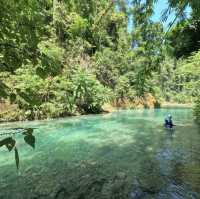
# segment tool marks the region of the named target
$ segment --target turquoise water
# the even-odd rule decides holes
[[[0,124],[0,133],[6,132],[10,128],[22,127],[35,128],[33,134],[36,140],[35,149],[25,143],[23,134],[17,134],[14,136],[19,154],[19,170],[16,169],[14,151],[9,152],[5,147],[0,147],[0,199],[47,199],[60,199],[64,198],[71,199],[121,199],[125,198],[138,199],[200,199],[200,128],[193,123],[191,109],[158,109],[156,110],[123,110],[108,114],[74,117],[55,120],[43,121],[8,123]],[[162,125],[164,117],[170,112],[172,115],[176,126],[174,131],[165,130]],[[2,139],[7,136],[1,136]]]

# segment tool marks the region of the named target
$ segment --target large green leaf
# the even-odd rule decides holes
[[[29,134],[25,136],[24,139],[27,144],[34,148],[35,148],[35,136],[31,135],[33,134]]]
[[[15,148],[15,160],[17,169],[19,169],[19,156],[17,148],[15,146],[14,150]]]
[[[15,145],[16,141],[11,137],[7,137],[9,138],[6,138],[0,141],[0,147],[4,146],[5,145],[9,151],[11,151]]]

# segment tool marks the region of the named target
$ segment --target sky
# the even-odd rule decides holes
[[[168,8],[168,0],[158,0],[158,1],[155,5],[154,15],[152,16],[152,20],[156,22],[159,21],[161,21],[161,17],[163,10],[166,10],[164,9]],[[168,17],[167,21],[163,23],[165,30],[166,29],[168,28],[168,24],[174,20],[175,18],[175,13],[171,13]],[[130,22],[128,26],[128,31],[130,32],[132,28],[132,24]],[[188,13],[190,13],[190,9],[189,8],[185,11]]]
[[[166,10],[164,9],[168,8],[168,4],[167,2],[169,1],[165,0],[158,0],[158,1],[155,5],[154,16],[153,14],[152,20],[155,21],[160,21],[161,19],[161,17],[163,10]],[[175,16],[175,14],[173,13],[171,13],[168,18],[168,20],[162,25],[167,26],[169,22],[174,20]]]

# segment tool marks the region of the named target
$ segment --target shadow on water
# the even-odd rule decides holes
[[[19,155],[17,145],[15,137],[16,134],[21,134],[24,138],[25,143],[29,145],[34,149],[35,147],[35,136],[33,134],[34,128],[13,128],[5,130],[5,132],[1,133],[0,134],[1,137],[6,137],[0,140],[0,147],[1,147],[5,146],[8,150],[10,152],[14,150],[15,156],[14,155],[17,169],[19,169],[19,160],[20,162]]]

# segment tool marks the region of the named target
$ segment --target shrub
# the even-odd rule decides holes
[[[74,88],[75,94],[75,102],[77,107],[80,112],[85,113],[97,113],[102,111],[102,105],[109,100],[109,89],[108,89],[101,84],[100,83],[96,78],[94,75],[88,74],[87,73],[83,71],[78,71],[73,77]]]

